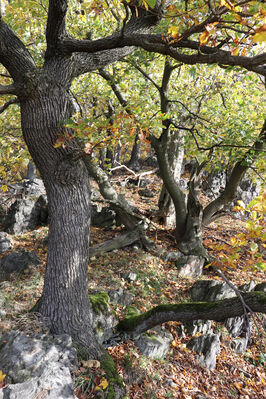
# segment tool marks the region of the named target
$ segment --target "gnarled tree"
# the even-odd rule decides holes
[[[84,161],[85,154],[73,137],[73,131],[65,125],[65,121],[70,118],[73,112],[73,104],[70,89],[73,80],[77,77],[103,67],[109,63],[120,59],[134,50],[134,46],[139,46],[146,50],[168,55],[181,62],[189,64],[201,63],[239,66],[266,76],[265,55],[238,56],[223,48],[228,42],[218,41],[217,46],[208,46],[192,39],[204,31],[209,24],[221,21],[228,8],[218,6],[214,8],[204,3],[206,10],[206,18],[186,30],[178,40],[164,37],[160,34],[152,35],[148,31],[160,20],[160,1],[152,2],[153,8],[146,9],[147,3],[139,7],[140,2],[131,1],[125,2],[126,14],[120,25],[121,29],[110,36],[94,40],[81,40],[70,37],[66,27],[68,0],[49,0],[45,39],[46,43],[45,52],[36,63],[28,48],[5,21],[3,15],[0,16],[0,62],[6,69],[12,80],[11,84],[0,86],[0,95],[13,95],[20,105],[21,115],[21,123],[24,140],[45,184],[48,198],[50,219],[48,253],[43,292],[39,312],[51,320],[52,333],[69,333],[76,342],[88,350],[91,358],[105,359],[106,355],[93,336],[91,325],[91,309],[87,291],[88,281],[87,272],[89,249],[90,207],[89,177]],[[186,217],[181,206],[179,214],[184,227]],[[63,146],[56,145],[59,136],[66,139]],[[170,180],[168,189],[173,186]],[[162,156],[158,146],[158,155]],[[230,27],[225,26],[225,32]]]

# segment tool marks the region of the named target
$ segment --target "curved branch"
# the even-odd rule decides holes
[[[18,94],[19,88],[18,90],[18,86],[14,84],[9,84],[11,85],[0,85],[0,95],[5,95],[9,94],[14,95]]]
[[[235,298],[226,299],[215,302],[197,302],[193,303],[160,305],[143,314],[136,316],[126,318],[120,321],[117,327],[119,331],[129,332],[133,335],[137,335],[150,329],[160,324],[170,321],[174,321],[189,322],[195,320],[210,320],[221,321],[228,318],[244,315],[243,305],[241,301],[238,297],[233,297]],[[254,312],[266,313],[266,294],[262,292],[250,292],[248,293],[241,293],[246,305]]]
[[[217,64],[242,67],[246,69],[260,74],[266,77],[266,68],[264,65],[266,61],[266,53],[261,54],[253,57],[241,56],[234,56],[228,51],[223,50],[216,47],[200,46],[199,42],[188,40],[180,40],[174,43],[169,43],[160,35],[138,34],[126,33],[123,37],[116,35],[93,41],[81,41],[69,38],[62,41],[60,45],[62,53],[69,54],[73,52],[96,53],[106,50],[116,49],[130,46],[141,47],[147,51],[161,53],[159,54],[168,55],[180,62],[191,65],[196,64]],[[185,54],[179,51],[178,48],[192,49],[198,52],[194,54]]]
[[[157,0],[156,5],[152,10],[147,10],[142,7],[129,6],[131,13],[131,18],[123,27],[121,31],[107,37],[93,41],[85,40],[77,40],[68,38],[60,42],[60,50],[61,54],[69,55],[74,52],[74,59],[76,64],[76,68],[73,73],[73,78],[87,72],[102,68],[107,65],[113,62],[121,59],[134,51],[134,47],[127,42],[126,38],[128,35],[133,36],[137,33],[149,33],[161,18],[160,8],[161,2]],[[124,45],[121,45],[121,40]]]
[[[19,100],[16,98],[17,99],[13,99],[7,102],[2,106],[0,108],[0,114],[4,112],[10,105],[17,103],[19,103]]]

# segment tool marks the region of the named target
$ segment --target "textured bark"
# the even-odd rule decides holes
[[[62,41],[68,37],[66,30],[65,21],[68,4],[66,0],[49,0],[49,6],[46,33],[47,46],[44,65],[41,69],[37,69],[34,61],[24,44],[0,18],[0,61],[6,68],[13,79],[14,84],[0,88],[0,94],[8,93],[17,95],[21,106],[21,122],[24,139],[43,180],[47,191],[50,220],[48,254],[43,293],[39,311],[51,320],[52,332],[69,334],[90,352],[90,357],[102,358],[106,356],[93,336],[91,326],[91,310],[87,292],[88,283],[87,278],[88,253],[89,249],[90,201],[88,173],[81,157],[81,151],[75,140],[65,141],[64,146],[56,148],[55,143],[59,136],[71,137],[72,131],[64,127],[64,121],[71,117],[73,110],[72,101],[68,91],[75,76],[100,68],[132,52],[134,48],[114,49],[110,51],[105,48],[94,54],[76,53],[72,56],[66,55],[62,49]],[[124,28],[124,33],[128,34],[138,30],[145,32],[155,24],[157,17],[142,9],[137,17],[135,8],[133,8],[133,14]]]
[[[120,321],[117,327],[119,331],[127,332],[133,335],[137,335],[146,331],[160,324],[170,321],[190,322],[194,320],[210,320],[221,321],[228,318],[240,316],[244,314],[243,304],[238,297],[232,298],[210,303],[200,302],[181,304],[160,305],[143,314],[136,316],[126,318]],[[241,293],[246,305],[254,312],[266,313],[266,294],[262,292],[252,292],[250,293]]]
[[[157,158],[159,166],[160,174],[163,180],[165,186],[174,203],[176,220],[176,225],[175,234],[177,242],[181,242],[185,233],[187,216],[187,212],[185,200],[185,196],[175,180],[170,168],[167,155],[167,137],[162,135],[160,139],[158,139],[152,136],[151,139],[151,143],[155,151]]]
[[[141,240],[142,235],[145,234],[145,230],[146,229],[141,226],[137,226],[135,230],[131,231],[128,231],[115,237],[114,239],[108,240],[98,245],[94,246],[90,248],[90,254],[89,252],[90,257],[101,254],[131,245],[137,241]]]
[[[172,132],[172,134],[170,134],[167,149],[169,165],[174,178],[177,183],[180,179],[181,175],[182,165],[184,154],[184,139],[182,134],[180,138],[176,132]],[[164,184],[163,184],[160,195],[158,203],[159,209],[159,216],[160,220],[164,224],[169,227],[175,228],[176,223],[175,210],[173,202]]]
[[[63,88],[58,88],[56,83],[47,85],[47,79],[39,79],[38,88],[31,97],[21,100],[21,121],[24,138],[44,182],[47,192],[50,218],[48,252],[45,279],[40,309],[39,312],[50,319],[52,332],[57,333],[68,333],[78,342],[90,350],[92,357],[100,358],[103,354],[102,350],[93,337],[92,329],[90,324],[91,312],[90,304],[87,292],[88,283],[87,274],[89,239],[90,215],[89,181],[87,170],[81,160],[75,158],[75,152],[72,147],[60,148],[53,148],[59,133],[63,134],[66,130],[58,127],[62,121],[71,115],[72,109],[71,99],[67,91]]]

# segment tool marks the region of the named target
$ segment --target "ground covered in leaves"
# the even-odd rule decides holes
[[[173,322],[165,324],[174,336],[170,350],[164,360],[153,360],[143,357],[132,340],[108,349],[127,388],[127,399],[158,399],[169,398],[194,399],[201,394],[214,398],[224,399],[233,398],[246,399],[265,398],[265,361],[262,331],[258,331],[253,327],[251,339],[252,343],[244,354],[238,355],[230,348],[231,339],[222,323],[213,323],[214,330],[221,333],[221,351],[217,359],[217,368],[213,372],[203,368],[198,363],[196,354],[186,348],[186,342],[192,337],[181,338],[178,334],[178,323]],[[188,290],[196,280],[180,278],[174,264],[165,262],[145,252],[136,245],[95,257],[91,261],[88,268],[89,282],[89,289],[106,290],[122,287],[134,295],[132,306],[142,312],[159,304],[189,301]],[[0,322],[0,330],[19,329],[28,332],[45,331],[45,324],[41,325],[39,320],[27,314],[41,294],[47,250],[47,227],[41,227],[37,230],[14,237],[15,243],[12,250],[22,250],[35,251],[40,257],[43,263],[38,267],[29,268],[22,276],[14,276],[8,281],[1,283],[1,289],[9,305],[8,313]],[[231,239],[241,232],[245,233],[245,222],[228,217],[219,220],[204,230],[204,243],[207,249],[222,262],[224,272],[227,278],[237,286],[252,280],[256,283],[262,282],[265,278],[263,271],[253,267],[253,258],[248,241],[237,253],[237,258],[232,254]],[[97,362],[82,361],[75,375],[76,393],[79,399],[92,398],[96,386],[105,389],[104,373]],[[155,175],[149,188],[154,192],[154,198],[141,198],[138,186],[133,186],[126,194],[134,204],[150,216],[156,211],[160,180]],[[165,229],[154,221],[154,229],[150,236],[160,245],[170,250],[176,250],[172,231]],[[121,228],[106,230],[91,228],[91,246],[120,233]],[[220,279],[216,274],[214,265],[207,266],[201,279]],[[120,318],[128,314],[130,308],[117,305],[114,309]],[[129,282],[122,277],[124,272],[134,272],[137,276],[136,281]],[[124,173],[116,178],[117,187],[127,177]]]

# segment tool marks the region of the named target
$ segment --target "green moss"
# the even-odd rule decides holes
[[[98,322],[98,323],[95,329],[98,334],[102,334],[103,332],[103,327],[101,322]]]
[[[123,386],[123,381],[122,379],[117,372],[115,364],[111,356],[107,354],[105,358],[101,361],[101,367],[105,372],[106,379],[107,379],[109,384],[106,391],[105,392],[105,399],[115,399],[116,394],[115,391],[114,386],[124,387]]]
[[[126,307],[127,316],[126,317],[140,316],[139,315],[140,313],[138,309],[135,307],[131,305],[130,305]]]
[[[109,310],[109,297],[107,293],[105,292],[100,292],[97,294],[93,295],[89,295],[90,303],[91,301],[93,311],[97,314],[102,313],[100,312],[105,312]]]
[[[130,317],[126,317],[126,318],[120,321],[117,327],[118,331],[132,331],[140,324],[150,317],[158,313],[163,312],[167,312],[186,313],[207,311],[208,310],[216,307],[218,303],[212,302],[213,303],[199,302],[194,303],[174,304],[168,304],[160,305],[154,308],[143,314]]]

